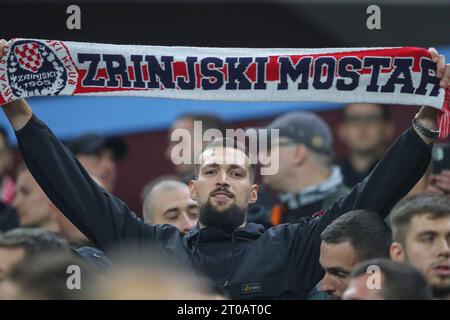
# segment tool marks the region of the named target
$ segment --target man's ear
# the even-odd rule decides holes
[[[300,165],[304,163],[307,160],[308,156],[308,151],[305,145],[301,144],[299,144],[295,146],[294,153],[292,159],[292,160],[295,164]]]
[[[198,200],[198,196],[196,186],[196,181],[194,180],[190,180],[189,183],[189,190],[190,196],[192,200],[196,201]]]
[[[252,204],[256,202],[258,197],[258,188],[259,188],[257,184],[253,184],[251,188],[250,196],[249,201],[250,204]]]
[[[403,262],[407,259],[406,258],[405,252],[403,247],[400,243],[396,242],[393,242],[390,247],[390,256],[393,261],[399,262]]]

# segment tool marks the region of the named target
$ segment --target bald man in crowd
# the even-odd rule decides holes
[[[186,234],[191,228],[197,224],[198,216],[198,205],[196,201],[192,200],[189,194],[189,189],[187,185],[179,181],[173,180],[162,180],[157,182],[154,186],[149,189],[144,199],[143,212],[144,221],[150,224],[168,224],[173,225]]]

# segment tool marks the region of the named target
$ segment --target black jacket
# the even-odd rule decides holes
[[[1,201],[0,202],[0,232],[6,232],[15,228],[18,228],[20,224],[20,220],[18,215],[15,209]]]
[[[155,245],[174,258],[182,265],[197,267],[213,279],[216,284],[224,285],[232,298],[306,298],[308,293],[324,275],[319,263],[320,245],[320,234],[329,223],[344,213],[354,209],[370,209],[385,216],[391,207],[411,189],[424,173],[431,159],[431,147],[426,145],[412,129],[408,129],[397,141],[367,179],[355,187],[321,215],[314,218],[304,219],[295,224],[282,224],[265,231],[260,225],[252,224],[229,233],[213,228],[200,229],[194,228],[185,236],[171,225],[147,225],[140,219],[120,200],[97,185],[74,157],[41,121],[33,117],[24,128],[16,133],[23,157],[31,172],[47,195],[68,218],[78,228],[101,249],[131,241],[136,241],[145,246]]]
[[[361,173],[357,172],[353,167],[348,157],[344,159],[342,159],[336,163],[341,169],[344,179],[344,184],[348,186],[348,187],[352,187],[365,178],[374,168],[378,162],[379,160],[374,161],[366,171]]]

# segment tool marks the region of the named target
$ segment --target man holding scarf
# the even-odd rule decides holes
[[[304,299],[308,293],[323,276],[323,271],[319,263],[321,232],[336,218],[351,210],[360,209],[372,210],[384,216],[416,183],[424,173],[431,159],[431,144],[437,128],[436,121],[437,110],[425,107],[419,112],[412,128],[407,129],[395,143],[368,177],[342,197],[327,210],[313,217],[294,224],[282,224],[266,231],[259,225],[246,223],[246,211],[249,204],[256,202],[258,187],[254,182],[254,167],[243,147],[234,145],[233,141],[217,140],[205,147],[201,155],[201,163],[196,166],[196,179],[190,182],[191,197],[198,202],[200,213],[198,225],[185,235],[170,225],[146,225],[121,201],[98,186],[90,177],[76,159],[58,140],[44,123],[36,118],[31,109],[23,99],[2,106],[16,133],[23,157],[33,175],[51,200],[72,222],[102,250],[132,241],[146,247],[156,245],[179,263],[207,275],[219,286],[225,288],[233,299],[291,298]],[[437,65],[437,77],[441,79],[440,86],[445,89],[449,86],[450,65],[445,66],[444,58],[434,50],[430,50],[431,58]]]

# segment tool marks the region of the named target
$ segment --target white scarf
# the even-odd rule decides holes
[[[444,91],[435,75],[436,66],[426,49],[411,47],[377,48],[284,49],[220,48],[167,47],[86,43],[28,39],[13,39],[7,43],[4,57],[0,61],[0,104],[23,98],[46,95],[123,95],[182,99],[260,101],[322,101],[348,103],[357,102],[409,105],[426,105],[443,110],[438,120],[442,137],[447,137],[450,125],[450,90]]]

